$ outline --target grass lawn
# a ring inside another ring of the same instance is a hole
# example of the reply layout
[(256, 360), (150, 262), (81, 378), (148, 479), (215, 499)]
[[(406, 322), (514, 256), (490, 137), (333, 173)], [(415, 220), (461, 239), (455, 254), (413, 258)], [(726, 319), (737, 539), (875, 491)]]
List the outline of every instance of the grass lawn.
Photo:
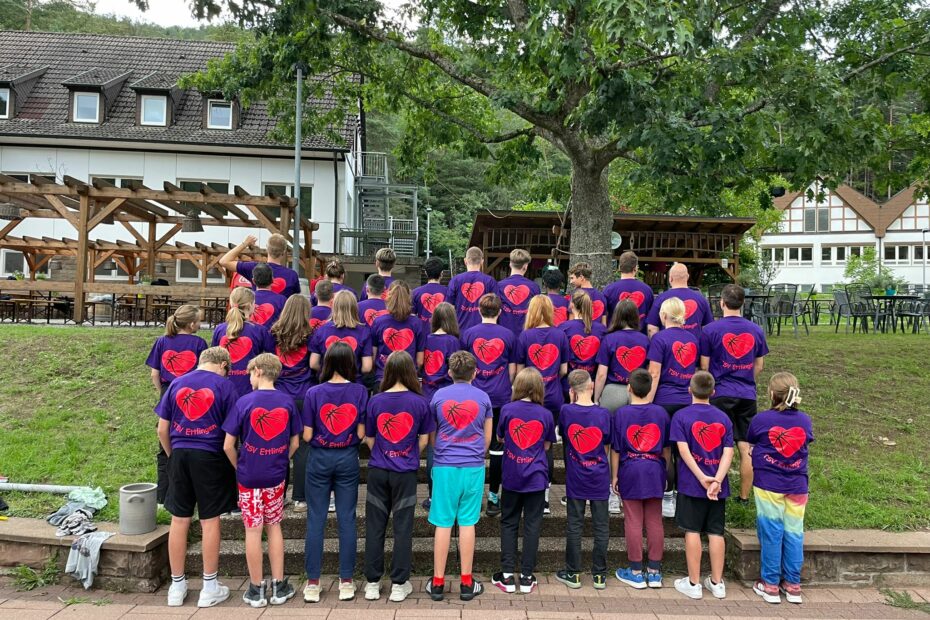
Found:
[[(807, 513), (808, 528), (875, 528), (898, 530), (930, 528), (930, 408), (930, 375), (925, 366), (930, 350), (930, 338), (923, 335), (837, 335), (822, 325), (809, 337), (772, 337), (763, 382), (776, 370), (790, 370), (800, 377), (804, 409), (813, 415), (816, 439), (811, 458), (811, 497)], [(111, 502), (99, 518), (112, 521), (118, 519), (118, 488), (125, 483), (155, 480), (155, 417), (151, 410), (157, 400), (143, 362), (159, 330), (96, 328), (65, 328), (3, 325), (0, 334), (0, 404), (0, 473), (17, 482), (102, 486)], [(57, 509), (64, 496), (5, 492), (13, 516), (42, 516)], [(729, 504), (730, 525), (753, 526), (752, 511)], [(879, 437), (888, 437), (898, 445), (886, 447)]]

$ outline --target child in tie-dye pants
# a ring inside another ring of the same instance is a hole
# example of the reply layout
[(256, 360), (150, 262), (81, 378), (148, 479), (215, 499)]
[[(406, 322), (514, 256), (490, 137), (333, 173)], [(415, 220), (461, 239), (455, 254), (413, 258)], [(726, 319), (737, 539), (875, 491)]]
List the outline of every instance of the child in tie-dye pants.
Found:
[(803, 524), (808, 495), (808, 446), (814, 440), (810, 416), (796, 408), (801, 402), (797, 379), (792, 374), (783, 372), (774, 374), (768, 386), (773, 408), (755, 415), (750, 425), (746, 440), (752, 445), (752, 462), (754, 473), (754, 493), (757, 511), (757, 533), (761, 548), (761, 579), (754, 584), (754, 591), (768, 603), (781, 603), (780, 593), (784, 593), (788, 602), (800, 604), (802, 600), (800, 587), (804, 536)]

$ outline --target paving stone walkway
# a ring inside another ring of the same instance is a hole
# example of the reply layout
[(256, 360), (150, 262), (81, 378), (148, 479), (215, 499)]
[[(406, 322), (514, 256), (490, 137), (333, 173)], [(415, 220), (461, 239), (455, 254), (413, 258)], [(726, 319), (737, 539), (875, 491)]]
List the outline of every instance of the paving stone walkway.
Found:
[[(235, 590), (229, 600), (216, 608), (200, 610), (196, 606), (199, 580), (190, 580), (191, 592), (184, 608), (166, 608), (164, 591), (153, 594), (127, 594), (94, 590), (87, 592), (78, 587), (54, 586), (30, 592), (17, 592), (9, 579), (0, 579), (0, 618), (14, 620), (35, 620), (85, 618), (94, 620), (171, 618), (220, 619), (224, 620), (302, 616), (322, 620), (392, 620), (430, 618), (470, 620), (606, 620), (614, 618), (660, 620), (667, 618), (725, 619), (770, 618), (832, 618), (853, 619), (906, 618), (929, 619), (930, 615), (920, 611), (899, 609), (886, 605), (884, 595), (876, 589), (840, 589), (810, 588), (805, 591), (806, 602), (802, 605), (769, 605), (760, 600), (749, 588), (731, 582), (725, 601), (708, 597), (701, 601), (688, 600), (670, 587), (659, 590), (635, 591), (612, 580), (605, 591), (595, 591), (587, 581), (581, 590), (569, 590), (550, 577), (542, 576), (539, 588), (531, 595), (507, 595), (491, 587), (474, 601), (464, 603), (455, 596), (436, 604), (423, 592), (424, 577), (411, 579), (416, 589), (407, 601), (399, 604), (387, 602), (386, 595), (378, 602), (365, 602), (360, 591), (355, 601), (338, 603), (334, 579), (323, 580), (329, 587), (318, 605), (304, 604), (299, 595), (285, 605), (260, 609), (247, 608), (241, 601), (242, 588), (248, 584), (245, 578), (226, 578), (221, 580)], [(930, 587), (909, 590), (914, 602), (930, 604)], [(456, 581), (453, 585), (455, 594), (459, 588)]]

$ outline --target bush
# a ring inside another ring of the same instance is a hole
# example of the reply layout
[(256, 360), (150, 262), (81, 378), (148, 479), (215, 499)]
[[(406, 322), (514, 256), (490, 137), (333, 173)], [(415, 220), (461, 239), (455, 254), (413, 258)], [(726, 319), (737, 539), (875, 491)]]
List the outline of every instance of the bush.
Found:
[(870, 289), (878, 289), (885, 290), (892, 289), (896, 290), (906, 288), (907, 281), (896, 276), (891, 269), (881, 266), (874, 248), (866, 248), (861, 256), (850, 255), (843, 276), (851, 283), (867, 285)]

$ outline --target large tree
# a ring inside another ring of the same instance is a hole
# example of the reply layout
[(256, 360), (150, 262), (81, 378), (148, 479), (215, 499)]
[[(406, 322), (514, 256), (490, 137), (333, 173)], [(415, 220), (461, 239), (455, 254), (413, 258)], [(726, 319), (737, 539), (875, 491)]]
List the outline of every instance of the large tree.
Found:
[(269, 99), (282, 114), (292, 109), (294, 63), (304, 63), (311, 73), (329, 78), (331, 86), (315, 82), (319, 94), (329, 87), (337, 108), (305, 119), (308, 130), (318, 130), (359, 101), (404, 113), (406, 131), (398, 150), (404, 163), (415, 163), (433, 146), (454, 143), (494, 157), (501, 170), (535, 164), (540, 138), (552, 144), (571, 161), (571, 259), (593, 262), (599, 283), (610, 274), (610, 205), (606, 170), (615, 159), (627, 160), (630, 182), (645, 181), (659, 193), (659, 200), (712, 212), (723, 191), (743, 191), (778, 174), (799, 186), (819, 174), (833, 181), (882, 148), (884, 117), (874, 99), (862, 94), (915, 78), (913, 56), (930, 50), (930, 11), (920, 2), (895, 0), (422, 0), (392, 11), (376, 0), (191, 0), (202, 16), (225, 10), (258, 32), (256, 39), (200, 76), (198, 85), (249, 98)]

